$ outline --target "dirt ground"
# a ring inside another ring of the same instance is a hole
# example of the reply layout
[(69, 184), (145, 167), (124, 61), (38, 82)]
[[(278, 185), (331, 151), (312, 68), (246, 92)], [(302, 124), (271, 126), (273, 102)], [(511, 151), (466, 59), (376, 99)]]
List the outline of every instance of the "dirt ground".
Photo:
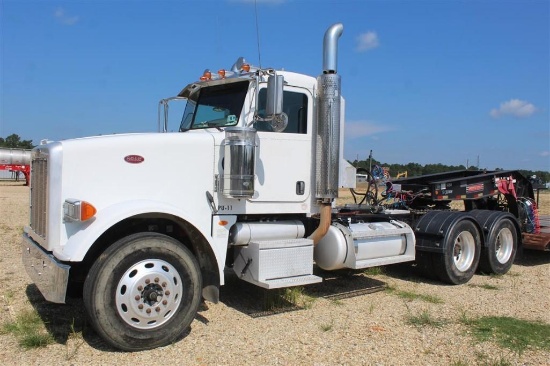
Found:
[[(302, 295), (305, 300), (296, 307), (287, 307), (280, 311), (271, 311), (265, 307), (269, 294), (228, 274), (227, 283), (221, 290), (221, 301), (217, 304), (205, 303), (184, 337), (172, 345), (148, 351), (130, 353), (117, 351), (104, 343), (88, 325), (81, 300), (71, 298), (65, 306), (46, 302), (27, 275), (22, 265), (20, 244), (22, 228), (28, 221), (29, 188), (20, 184), (0, 182), (0, 249), (3, 254), (0, 260), (0, 326), (16, 321), (25, 312), (36, 310), (48, 332), (53, 336), (53, 342), (43, 348), (23, 349), (12, 332), (0, 332), (0, 357), (4, 365), (126, 365), (161, 364), (208, 365), (550, 365), (550, 351), (529, 347), (518, 352), (500, 346), (493, 341), (477, 342), (460, 319), (487, 316), (506, 316), (550, 324), (550, 252), (526, 252), (517, 258), (510, 272), (502, 276), (476, 275), (467, 285), (451, 286), (419, 276), (412, 265), (386, 266), (381, 273), (355, 272), (319, 273), (325, 278), (323, 283), (304, 287)], [(550, 194), (540, 194), (540, 213), (550, 214)], [(411, 319), (423, 314), (437, 321), (432, 324), (421, 326), (412, 324)], [(416, 294), (420, 297), (404, 298), (398, 293)], [(436, 302), (424, 301), (428, 296), (440, 300)]]

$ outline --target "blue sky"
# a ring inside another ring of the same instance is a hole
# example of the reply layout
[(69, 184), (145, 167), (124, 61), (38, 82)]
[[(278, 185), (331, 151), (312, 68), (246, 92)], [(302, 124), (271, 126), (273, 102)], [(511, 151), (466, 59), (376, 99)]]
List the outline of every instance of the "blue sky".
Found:
[(260, 47), (259, 55), (254, 0), (153, 1), (125, 0), (96, 1), (2, 0), (0, 4), (1, 69), (0, 90), (0, 136), (5, 137), (13, 133), (37, 143), (42, 139), (56, 140), (100, 134), (157, 131), (157, 102), (162, 98), (175, 95), (187, 84), (198, 79), (204, 69), (229, 68), (240, 55), (255, 65), (278, 68), (318, 76), (322, 67), (322, 39), (325, 31), (332, 23), (343, 22), (344, 31), (339, 44), (338, 72), (342, 75), (342, 91), (346, 100), (346, 136), (345, 157), (351, 160), (367, 158), (371, 148), (376, 159), (390, 163), (441, 163), (451, 165), (478, 165), (482, 168), (550, 170), (550, 0), (502, 0), (498, 1), (420, 0), (350, 1), (256, 0)]

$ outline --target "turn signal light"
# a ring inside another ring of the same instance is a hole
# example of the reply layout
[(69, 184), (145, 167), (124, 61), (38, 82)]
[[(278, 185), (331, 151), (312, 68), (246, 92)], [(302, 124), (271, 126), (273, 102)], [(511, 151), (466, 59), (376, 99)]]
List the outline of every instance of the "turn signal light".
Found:
[(225, 78), (226, 73), (225, 69), (219, 69), (221, 70), (217, 70), (219, 71), (217, 72), (220, 78), (223, 79)]
[(85, 221), (91, 218), (95, 215), (97, 211), (95, 207), (91, 204), (85, 201), (81, 201), (81, 221)]
[(63, 205), (64, 215), (64, 219), (67, 221), (85, 221), (90, 219), (95, 216), (97, 212), (96, 208), (92, 204), (88, 202), (74, 199), (66, 199)]

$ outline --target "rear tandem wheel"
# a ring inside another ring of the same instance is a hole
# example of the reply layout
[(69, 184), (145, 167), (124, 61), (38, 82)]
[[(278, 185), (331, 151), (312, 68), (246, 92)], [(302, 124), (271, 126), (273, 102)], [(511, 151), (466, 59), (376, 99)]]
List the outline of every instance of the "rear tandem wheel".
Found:
[(479, 263), (481, 247), (480, 233), (474, 223), (469, 220), (462, 220), (455, 225), (445, 237), (444, 249), (444, 253), (433, 253), (432, 258), (435, 272), (442, 281), (452, 284), (463, 284), (469, 281), (473, 276)]
[(518, 235), (515, 226), (509, 218), (504, 217), (496, 222), (486, 238), (486, 245), (483, 249), (479, 264), (480, 271), (485, 273), (504, 274), (508, 272), (514, 262), (517, 251), (518, 243)]

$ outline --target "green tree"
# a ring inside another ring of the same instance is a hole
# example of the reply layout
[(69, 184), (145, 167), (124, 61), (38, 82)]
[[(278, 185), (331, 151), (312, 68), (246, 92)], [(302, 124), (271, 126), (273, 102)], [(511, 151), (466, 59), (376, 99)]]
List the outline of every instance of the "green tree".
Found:
[(11, 134), (4, 139), (4, 138), (0, 137), (0, 147), (8, 148), (31, 149), (34, 147), (32, 140), (21, 140), (20, 136), (16, 134)]
[[(474, 166), (467, 168), (463, 165), (453, 166), (449, 166), (442, 164), (427, 164), (423, 166), (417, 163), (412, 162), (405, 164), (382, 163), (372, 158), (372, 168), (376, 165), (383, 167), (388, 167), (392, 178), (396, 177), (398, 173), (407, 171), (409, 177), (431, 174), (462, 170), (477, 171), (482, 171), (485, 169), (480, 169)], [(543, 183), (550, 182), (550, 171), (541, 171), (519, 170), (522, 175), (527, 178), (531, 177), (535, 174)], [(354, 160), (352, 164), (357, 168), (369, 170), (369, 159), (363, 160)], [(495, 171), (502, 171), (502, 168), (496, 168)]]
[(550, 172), (546, 171), (539, 171), (523, 170), (519, 170), (520, 173), (525, 177), (529, 178), (533, 176), (533, 175), (543, 183), (550, 182)]

